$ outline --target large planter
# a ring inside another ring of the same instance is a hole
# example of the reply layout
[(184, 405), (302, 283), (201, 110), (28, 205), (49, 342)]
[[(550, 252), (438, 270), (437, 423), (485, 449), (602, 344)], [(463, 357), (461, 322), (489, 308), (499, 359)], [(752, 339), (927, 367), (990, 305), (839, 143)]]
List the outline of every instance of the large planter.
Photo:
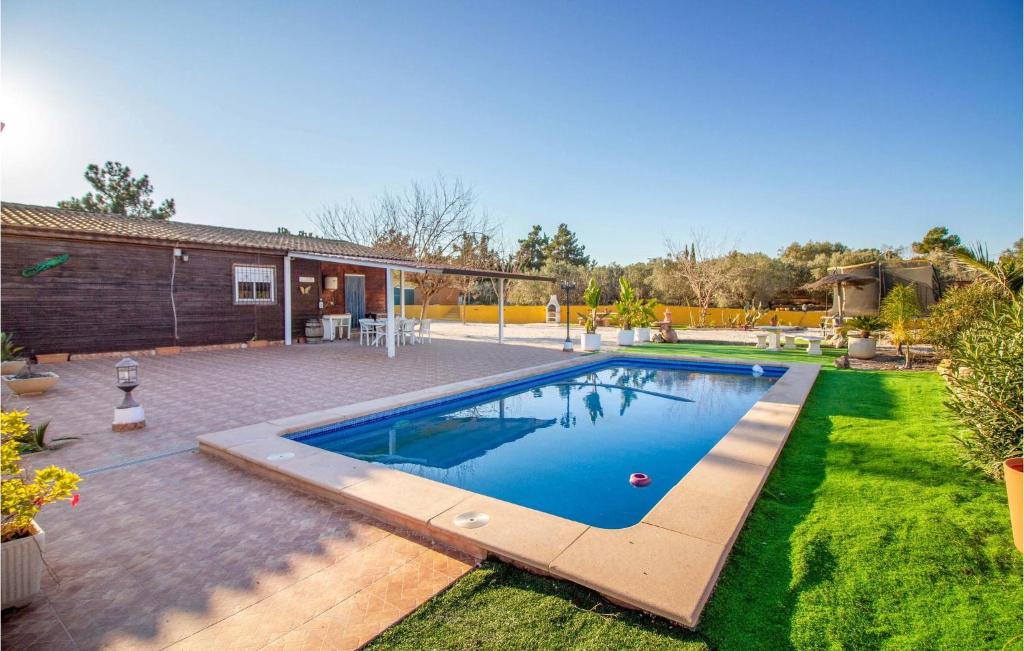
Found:
[(25, 378), (19, 378), (13, 375), (7, 375), (2, 377), (3, 383), (15, 393), (18, 395), (34, 395), (44, 393), (54, 386), (58, 381), (59, 377), (56, 373), (48, 372), (42, 373), (35, 373), (33, 377)]
[(638, 327), (634, 329), (635, 335), (635, 343), (646, 343), (651, 341), (651, 328), (647, 327)]
[(581, 347), (583, 351), (595, 351), (600, 350), (601, 344), (601, 335), (597, 333), (586, 333), (581, 336)]
[(634, 345), (635, 336), (635, 332), (632, 328), (628, 330), (619, 330), (617, 336), (617, 343), (621, 346), (630, 346)]
[(1, 543), (0, 550), (2, 569), (0, 573), (0, 583), (2, 587), (0, 598), (3, 608), (25, 606), (39, 593), (43, 568), (42, 552), (45, 545), (45, 533), (38, 525), (32, 522), (37, 534)]
[(848, 353), (851, 358), (868, 360), (873, 359), (876, 355), (876, 339), (871, 337), (866, 338), (862, 337), (850, 337), (848, 340)]
[(0, 375), (14, 375), (21, 371), (26, 365), (26, 360), (20, 359), (16, 360), (6, 361), (0, 363)]
[(1024, 553), (1024, 458), (1017, 457), (1006, 460), (1003, 467), (1009, 507), (1011, 524), (1015, 546), (1020, 552)]

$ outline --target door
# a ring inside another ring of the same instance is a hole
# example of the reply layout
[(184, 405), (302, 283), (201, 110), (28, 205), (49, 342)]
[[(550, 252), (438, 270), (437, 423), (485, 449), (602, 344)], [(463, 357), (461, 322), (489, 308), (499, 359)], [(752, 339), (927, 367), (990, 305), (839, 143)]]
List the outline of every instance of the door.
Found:
[(351, 314), (352, 324), (357, 325), (359, 319), (365, 318), (365, 276), (361, 275), (347, 274), (344, 276), (345, 284), (345, 303), (346, 311)]

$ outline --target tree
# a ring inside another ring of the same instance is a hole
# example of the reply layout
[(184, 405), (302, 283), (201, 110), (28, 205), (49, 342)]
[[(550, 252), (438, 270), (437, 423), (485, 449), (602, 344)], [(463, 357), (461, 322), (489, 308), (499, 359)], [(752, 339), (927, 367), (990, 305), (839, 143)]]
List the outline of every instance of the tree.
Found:
[(96, 193), (88, 192), (83, 196), (58, 202), (58, 207), (71, 210), (112, 214), (119, 214), (135, 218), (170, 219), (176, 212), (174, 199), (166, 199), (156, 209), (150, 196), (154, 191), (147, 174), (137, 178), (132, 178), (130, 168), (118, 162), (107, 161), (102, 168), (94, 164), (87, 165), (84, 176)]
[(697, 327), (706, 326), (708, 311), (715, 297), (725, 286), (729, 269), (716, 252), (716, 247), (710, 243), (704, 235), (696, 232), (692, 234), (693, 240), (688, 248), (677, 249), (671, 242), (667, 243), (676, 277), (688, 285), (699, 311)]
[(560, 223), (554, 236), (550, 238), (545, 249), (545, 255), (547, 259), (563, 262), (575, 266), (590, 267), (591, 259), (585, 252), (585, 247), (579, 243), (576, 234), (569, 229), (566, 223)]
[(782, 292), (793, 288), (796, 284), (792, 268), (784, 263), (761, 253), (749, 254), (732, 251), (722, 261), (726, 268), (726, 277), (723, 286), (716, 296), (716, 302), (721, 307), (739, 307), (767, 305)]
[(916, 290), (913, 284), (896, 284), (882, 301), (879, 315), (888, 325), (893, 342), (903, 349), (905, 357), (904, 369), (911, 369), (912, 355), (911, 347), (916, 339), (916, 333), (912, 323), (922, 314)]
[(550, 242), (549, 238), (544, 234), (540, 225), (534, 225), (531, 230), (524, 239), (518, 240), (519, 247), (516, 256), (522, 269), (536, 271), (542, 268), (547, 257), (546, 252)]
[[(483, 269), (500, 269), (501, 255), (491, 248), (491, 238), (488, 234), (466, 232), (463, 236), (452, 259), (453, 265)], [(481, 293), (483, 289), (488, 287), (486, 280), (478, 276), (464, 275), (454, 275), (451, 281), (451, 286), (457, 289), (462, 295), (463, 299), (461, 312), (462, 322), (466, 323), (466, 311), (465, 307), (469, 302), (470, 297)]]
[(916, 254), (926, 255), (934, 251), (948, 252), (952, 253), (962, 248), (960, 236), (950, 233), (947, 227), (936, 226), (928, 230), (920, 242), (913, 242), (912, 249)]
[[(496, 230), (486, 217), (476, 212), (476, 194), (458, 179), (450, 181), (439, 175), (430, 185), (414, 182), (401, 194), (386, 193), (365, 206), (352, 202), (323, 207), (312, 219), (324, 237), (351, 241), (373, 247), (393, 255), (410, 258), (420, 262), (450, 264), (458, 255), (467, 235), (492, 237)], [(422, 296), (421, 317), (424, 317), (431, 298), (444, 288), (452, 286), (454, 276), (438, 274), (419, 274), (414, 277)]]

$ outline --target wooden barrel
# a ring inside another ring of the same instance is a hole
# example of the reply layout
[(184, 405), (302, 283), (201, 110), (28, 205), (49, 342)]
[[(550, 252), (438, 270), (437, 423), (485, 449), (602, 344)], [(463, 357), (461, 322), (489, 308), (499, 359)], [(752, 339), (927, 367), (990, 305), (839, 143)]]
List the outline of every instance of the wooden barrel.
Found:
[(305, 335), (308, 343), (319, 343), (322, 341), (324, 332), (322, 322), (319, 318), (312, 318), (307, 319), (305, 325)]

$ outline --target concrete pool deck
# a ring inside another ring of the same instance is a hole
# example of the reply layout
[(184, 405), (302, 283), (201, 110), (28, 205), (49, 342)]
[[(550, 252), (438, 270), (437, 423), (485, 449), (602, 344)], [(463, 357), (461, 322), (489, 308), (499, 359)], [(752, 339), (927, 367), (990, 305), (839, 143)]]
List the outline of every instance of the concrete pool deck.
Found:
[[(480, 559), (491, 554), (531, 570), (560, 577), (592, 588), (617, 603), (656, 614), (688, 627), (695, 627), (734, 543), (784, 445), (821, 368), (818, 364), (772, 363), (788, 370), (685, 477), (676, 484), (637, 525), (618, 530), (594, 527), (283, 438), (290, 433), (593, 362), (620, 357), (645, 357), (637, 353), (600, 353), (479, 378), (199, 436), (200, 449), (265, 476), (284, 481), (300, 489), (336, 501), (390, 523), (418, 531)], [(490, 519), (486, 526), (469, 529), (455, 525), (456, 516), (475, 512), (486, 513)], [(697, 362), (749, 366), (732, 360), (692, 359)]]

